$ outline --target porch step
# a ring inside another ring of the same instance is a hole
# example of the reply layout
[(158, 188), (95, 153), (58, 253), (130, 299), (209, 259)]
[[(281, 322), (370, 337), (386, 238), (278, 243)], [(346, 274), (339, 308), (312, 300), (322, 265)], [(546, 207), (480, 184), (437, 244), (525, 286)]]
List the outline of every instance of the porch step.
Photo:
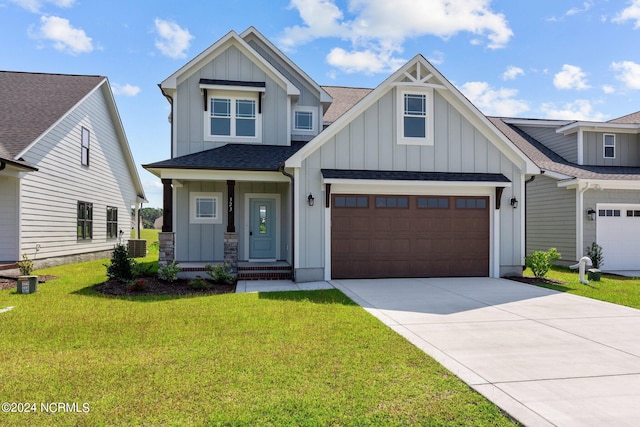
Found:
[(292, 280), (292, 269), (290, 265), (284, 265), (277, 263), (280, 265), (262, 265), (258, 264), (240, 265), (238, 267), (238, 280)]

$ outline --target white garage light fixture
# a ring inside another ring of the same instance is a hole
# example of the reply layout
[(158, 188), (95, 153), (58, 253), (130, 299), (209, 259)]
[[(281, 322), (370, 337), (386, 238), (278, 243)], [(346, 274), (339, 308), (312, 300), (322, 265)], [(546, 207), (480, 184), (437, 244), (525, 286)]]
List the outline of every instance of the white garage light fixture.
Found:
[(587, 210), (587, 214), (590, 221), (594, 221), (596, 217), (596, 211), (592, 208), (588, 208)]

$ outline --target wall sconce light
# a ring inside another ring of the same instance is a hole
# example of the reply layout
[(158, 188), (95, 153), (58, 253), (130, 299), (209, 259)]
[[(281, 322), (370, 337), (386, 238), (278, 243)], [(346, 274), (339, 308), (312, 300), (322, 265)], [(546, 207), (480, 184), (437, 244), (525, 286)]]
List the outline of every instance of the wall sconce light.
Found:
[(518, 207), (518, 203), (519, 203), (515, 196), (510, 199), (510, 204), (514, 209)]
[(594, 221), (596, 217), (596, 211), (592, 208), (588, 208), (587, 211), (588, 218), (590, 221)]
[(314, 198), (312, 194), (310, 193), (307, 199), (308, 201), (308, 205), (310, 206), (314, 206), (315, 199)]

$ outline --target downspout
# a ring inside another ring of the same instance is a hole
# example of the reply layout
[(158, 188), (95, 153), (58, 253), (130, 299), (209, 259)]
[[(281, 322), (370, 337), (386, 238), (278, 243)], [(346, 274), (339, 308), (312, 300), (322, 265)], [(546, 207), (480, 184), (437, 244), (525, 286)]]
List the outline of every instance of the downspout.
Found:
[[(525, 201), (524, 206), (525, 204), (524, 223), (524, 235), (525, 251), (524, 256), (528, 255), (527, 254), (527, 218), (526, 214), (527, 204), (527, 184), (528, 184), (534, 181), (537, 175), (533, 175), (533, 176), (524, 182), (525, 186), (525, 192), (524, 197)], [(526, 268), (526, 265), (522, 265), (523, 273)], [(541, 171), (542, 174), (545, 171)]]
[(294, 176), (286, 171), (284, 162), (279, 165), (278, 169), (282, 174), (290, 179), (291, 185), (291, 251), (292, 277), (292, 281), (296, 282), (295, 281), (296, 276), (295, 265), (295, 204), (295, 183)]
[(576, 259), (581, 259), (583, 251), (582, 249), (584, 237), (584, 212), (583, 214), (584, 207), (583, 194), (590, 188), (591, 184), (587, 182), (583, 189), (578, 186), (576, 193), (577, 202), (576, 215)]
[(164, 90), (159, 83), (158, 85), (159, 89), (160, 89), (163, 96), (167, 99), (170, 104), (171, 107), (169, 119), (170, 125), (170, 129), (171, 135), (170, 140), (171, 154), (171, 158), (175, 157), (174, 156), (174, 148), (173, 144), (174, 128), (173, 120), (174, 110), (173, 98), (164, 91)]

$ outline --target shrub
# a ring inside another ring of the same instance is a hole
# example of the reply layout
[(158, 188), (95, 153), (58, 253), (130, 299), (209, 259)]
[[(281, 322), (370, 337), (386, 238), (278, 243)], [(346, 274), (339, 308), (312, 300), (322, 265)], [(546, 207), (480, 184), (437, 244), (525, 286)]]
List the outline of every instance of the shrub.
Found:
[(551, 248), (547, 251), (533, 251), (530, 256), (525, 257), (526, 266), (531, 269), (536, 278), (541, 278), (545, 277), (552, 265), (561, 258), (561, 254), (555, 248)]
[(117, 280), (124, 283), (131, 281), (134, 277), (135, 261), (129, 254), (127, 248), (122, 244), (117, 244), (113, 251), (110, 265), (106, 265), (108, 278), (112, 280)]
[(167, 264), (162, 266), (158, 268), (158, 274), (161, 279), (171, 283), (176, 281), (178, 272), (181, 270), (181, 266), (178, 265), (174, 259), (171, 264)]
[(587, 255), (592, 261), (593, 268), (599, 269), (604, 265), (603, 248), (595, 242), (593, 242), (590, 247), (587, 248)]
[(229, 284), (233, 284), (235, 280), (235, 276), (233, 274), (231, 269), (227, 263), (223, 263), (213, 266), (210, 264), (206, 264), (205, 266), (207, 273), (215, 283)]
[(23, 253), (22, 256), (22, 260), (17, 263), (20, 273), (24, 276), (31, 275), (32, 271), (33, 271), (34, 265), (33, 261), (29, 259), (27, 253)]
[(197, 290), (201, 290), (210, 289), (211, 287), (210, 283), (199, 276), (195, 276), (197, 277), (189, 282), (189, 287), (192, 289)]

